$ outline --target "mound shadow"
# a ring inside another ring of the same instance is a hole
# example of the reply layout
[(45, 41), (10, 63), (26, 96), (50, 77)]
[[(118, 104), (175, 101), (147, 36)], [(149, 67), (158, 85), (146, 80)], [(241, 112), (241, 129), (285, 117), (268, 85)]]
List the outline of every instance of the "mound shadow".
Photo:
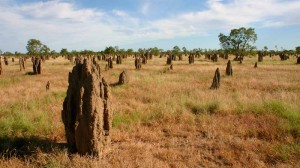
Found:
[(9, 158), (14, 157), (25, 158), (29, 156), (35, 155), (36, 153), (40, 151), (44, 153), (50, 153), (56, 150), (62, 150), (67, 149), (67, 144), (65, 143), (59, 143), (49, 139), (44, 139), (39, 137), (33, 136), (27, 138), (23, 137), (0, 137), (0, 157)]

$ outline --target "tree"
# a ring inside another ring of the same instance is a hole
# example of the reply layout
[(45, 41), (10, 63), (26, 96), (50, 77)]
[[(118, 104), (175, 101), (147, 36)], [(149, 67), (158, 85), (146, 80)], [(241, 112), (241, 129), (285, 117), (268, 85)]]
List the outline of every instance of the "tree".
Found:
[(156, 47), (152, 48), (151, 47), (150, 53), (153, 55), (158, 56), (160, 53), (160, 49), (159, 49)]
[(245, 55), (246, 51), (247, 51), (253, 47), (251, 44), (254, 43), (257, 39), (257, 35), (255, 32), (254, 28), (249, 28), (247, 29), (243, 27), (242, 27), (238, 29), (232, 29), (229, 35), (230, 36), (223, 35), (225, 34), (220, 33), (218, 37), (219, 37), (220, 45), (221, 45), (223, 49), (230, 51), (237, 56), (235, 60), (243, 60), (243, 58)]
[(116, 48), (111, 46), (110, 47), (106, 47), (104, 51), (105, 54), (115, 54), (116, 50), (115, 51)]
[(51, 51), (49, 47), (45, 45), (44, 44), (41, 50), (41, 53), (46, 55), (50, 54), (50, 50)]
[(53, 50), (49, 53), (52, 55), (57, 55), (57, 52), (54, 50)]
[(175, 54), (175, 55), (179, 54), (181, 50), (180, 49), (178, 46), (174, 46), (173, 49), (173, 54)]
[(300, 55), (300, 46), (299, 46), (295, 48), (297, 56), (299, 53)]
[(132, 49), (127, 49), (126, 54), (131, 55), (135, 54), (134, 53), (134, 50)]
[(61, 55), (68, 55), (69, 53), (67, 49), (66, 48), (62, 48), (60, 52)]
[(36, 56), (36, 55), (44, 53), (50, 51), (50, 50), (46, 45), (42, 44), (40, 40), (35, 39), (31, 39), (29, 40), (28, 40), (26, 48), (27, 50), (29, 55), (33, 55)]
[(188, 49), (187, 51), (186, 47), (182, 47), (182, 50), (185, 55), (188, 53)]

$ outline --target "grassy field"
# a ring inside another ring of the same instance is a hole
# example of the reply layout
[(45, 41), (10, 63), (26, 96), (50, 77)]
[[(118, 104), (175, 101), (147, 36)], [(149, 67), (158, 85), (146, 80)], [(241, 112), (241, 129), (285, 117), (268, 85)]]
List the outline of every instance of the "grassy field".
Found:
[[(174, 61), (174, 70), (170, 71), (166, 63), (166, 58), (156, 58), (149, 60), (147, 65), (143, 65), (141, 70), (135, 70), (133, 58), (124, 59), (122, 65), (114, 65), (114, 69), (104, 72), (105, 62), (99, 61), (102, 69), (102, 75), (112, 84), (118, 81), (119, 74), (126, 69), (130, 82), (125, 85), (111, 87), (114, 112), (111, 149), (105, 152), (100, 160), (77, 155), (68, 156), (61, 114), (63, 100), (66, 95), (68, 74), (74, 66), (68, 61), (61, 57), (57, 59), (51, 59), (43, 63), (43, 75), (26, 75), (32, 71), (30, 59), (26, 64), (26, 72), (19, 72), (18, 59), (15, 63), (9, 62), (9, 66), (3, 65), (3, 73), (0, 77), (0, 167), (150, 167), (294, 167), (300, 164), (300, 66), (295, 64), (297, 59), (293, 58), (286, 61), (280, 61), (279, 57), (271, 58), (265, 57), (263, 62), (258, 64), (258, 68), (253, 68), (257, 58), (246, 58), (242, 65), (233, 61), (233, 77), (225, 77), (226, 61), (220, 58), (218, 63), (213, 63), (201, 57), (195, 59), (195, 64), (189, 65), (186, 57), (181, 61)], [(221, 86), (219, 90), (209, 90), (217, 66), (221, 73)], [(50, 91), (46, 91), (45, 86), (48, 80), (52, 83)]]

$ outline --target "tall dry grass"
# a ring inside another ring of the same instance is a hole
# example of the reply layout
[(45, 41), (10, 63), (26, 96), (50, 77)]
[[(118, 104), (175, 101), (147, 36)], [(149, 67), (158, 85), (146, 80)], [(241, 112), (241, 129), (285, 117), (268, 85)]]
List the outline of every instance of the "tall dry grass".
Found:
[[(226, 77), (225, 72), (227, 60), (220, 59), (216, 64), (202, 58), (196, 59), (194, 65), (189, 65), (186, 56), (183, 61), (174, 61), (174, 70), (170, 71), (165, 63), (167, 58), (155, 58), (143, 66), (141, 70), (135, 70), (133, 57), (126, 59), (122, 65), (115, 65), (113, 70), (104, 71), (105, 62), (100, 61), (103, 76), (112, 84), (118, 81), (119, 74), (126, 69), (131, 82), (122, 86), (113, 86), (111, 90), (113, 98), (114, 117), (113, 121), (112, 146), (110, 150), (105, 152), (100, 160), (76, 155), (68, 156), (65, 144), (64, 131), (60, 116), (63, 101), (67, 87), (68, 72), (72, 69), (72, 64), (62, 58), (46, 61), (43, 65), (43, 75), (30, 76), (23, 72), (19, 72), (17, 63), (2, 67), (4, 72), (0, 77), (0, 112), (0, 138), (2, 158), (0, 162), (1, 167), (286, 167), (299, 165), (300, 153), (300, 70), (299, 65), (295, 65), (295, 57), (283, 62), (278, 58), (264, 58), (264, 62), (258, 64), (258, 69), (253, 68), (257, 58), (246, 58), (242, 65), (233, 61), (233, 77)], [(221, 73), (221, 86), (219, 90), (209, 90), (215, 70), (219, 66)], [(51, 81), (51, 90), (46, 93), (45, 86), (47, 81)], [(27, 72), (31, 71), (31, 63), (27, 62)]]

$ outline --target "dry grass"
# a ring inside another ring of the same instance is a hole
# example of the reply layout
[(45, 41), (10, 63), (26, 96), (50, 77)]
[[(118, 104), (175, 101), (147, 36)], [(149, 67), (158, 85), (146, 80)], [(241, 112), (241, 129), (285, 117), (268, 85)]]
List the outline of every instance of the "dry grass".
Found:
[[(28, 60), (26, 72), (19, 72), (17, 62), (3, 67), (3, 73), (0, 77), (0, 131), (0, 148), (1, 152), (0, 167), (294, 167), (300, 164), (300, 70), (299, 65), (295, 65), (296, 59), (281, 61), (277, 58), (264, 58), (264, 62), (259, 63), (257, 70), (253, 68), (256, 58), (247, 58), (242, 65), (233, 61), (233, 77), (225, 77), (225, 70), (227, 61), (221, 59), (216, 64), (201, 58), (195, 60), (195, 64), (189, 66), (186, 56), (183, 61), (174, 61), (174, 71), (169, 71), (166, 62), (166, 58), (155, 58), (151, 60), (139, 70), (134, 69), (134, 58), (127, 58), (122, 65), (114, 65), (114, 69), (104, 72), (105, 62), (100, 62), (105, 78), (112, 84), (118, 81), (118, 75), (126, 69), (131, 81), (125, 85), (112, 87), (114, 113), (112, 141), (112, 146), (110, 150), (105, 152), (100, 160), (78, 155), (68, 156), (65, 144), (63, 125), (60, 116), (63, 101), (67, 87), (68, 72), (72, 69), (72, 65), (62, 58), (46, 61), (42, 75), (36, 76), (25, 75), (31, 71), (31, 64)], [(218, 66), (221, 72), (221, 87), (218, 91), (209, 89), (211, 84), (214, 72)], [(45, 86), (48, 80), (51, 82), (51, 90), (46, 93)]]

